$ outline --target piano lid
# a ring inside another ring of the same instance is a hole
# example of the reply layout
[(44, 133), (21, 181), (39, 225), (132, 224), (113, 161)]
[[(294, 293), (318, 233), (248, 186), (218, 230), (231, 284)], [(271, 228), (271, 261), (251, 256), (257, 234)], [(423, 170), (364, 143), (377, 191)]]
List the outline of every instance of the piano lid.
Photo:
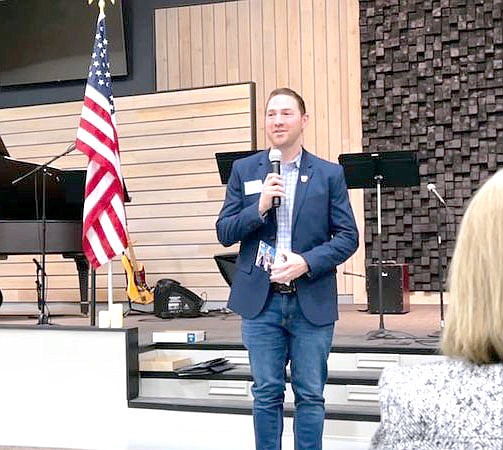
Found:
[[(3, 156), (0, 156), (0, 220), (40, 220), (42, 213), (42, 172), (40, 171), (21, 181), (13, 186), (11, 182), (39, 165)], [(84, 191), (86, 170), (65, 170), (49, 167), (48, 174), (46, 178), (46, 220), (82, 220), (84, 197)]]

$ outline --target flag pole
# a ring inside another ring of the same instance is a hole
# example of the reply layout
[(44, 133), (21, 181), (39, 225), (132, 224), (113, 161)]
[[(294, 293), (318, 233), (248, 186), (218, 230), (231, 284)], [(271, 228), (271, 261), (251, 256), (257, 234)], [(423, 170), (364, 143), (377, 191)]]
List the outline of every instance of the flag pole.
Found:
[[(113, 257), (119, 255), (127, 246), (122, 177), (120, 167), (119, 150), (109, 67), (105, 26), (105, 0), (97, 0), (99, 14), (88, 79), (84, 96), (83, 112), (77, 133), (76, 147), (87, 155), (89, 160), (86, 178), (86, 187), (84, 207), (83, 234), (83, 249), (94, 268), (108, 263), (107, 278), (107, 288), (108, 312), (100, 311), (103, 315), (103, 326), (107, 323), (114, 328), (123, 327), (123, 304), (113, 304), (113, 276), (112, 265)], [(87, 201), (90, 196), (97, 197), (98, 201), (88, 205)], [(108, 184), (101, 183), (105, 176)], [(95, 146), (97, 139), (100, 145)], [(116, 0), (110, 0), (113, 5)], [(89, 5), (94, 1), (88, 0)]]
[(113, 310), (113, 292), (112, 271), (112, 261), (111, 259), (108, 263), (108, 308), (110, 312)]
[[(104, 15), (105, 1), (106, 0), (99, 0), (98, 3), (99, 8), (100, 10), (100, 14)], [(94, 0), (88, 0), (88, 5), (90, 5), (93, 1)], [(115, 0), (110, 0), (112, 4), (115, 4)]]

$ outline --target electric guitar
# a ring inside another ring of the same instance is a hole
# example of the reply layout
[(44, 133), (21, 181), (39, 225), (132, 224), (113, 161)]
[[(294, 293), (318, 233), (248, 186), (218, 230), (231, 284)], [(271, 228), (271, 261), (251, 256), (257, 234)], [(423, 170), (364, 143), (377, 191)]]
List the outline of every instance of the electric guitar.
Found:
[(137, 261), (131, 241), (128, 236), (128, 244), (130, 259), (124, 253), (121, 258), (121, 261), (126, 273), (127, 286), (126, 291), (129, 299), (133, 302), (143, 304), (148, 304), (153, 302), (154, 298), (153, 292), (148, 286), (145, 280), (145, 271), (143, 265)]

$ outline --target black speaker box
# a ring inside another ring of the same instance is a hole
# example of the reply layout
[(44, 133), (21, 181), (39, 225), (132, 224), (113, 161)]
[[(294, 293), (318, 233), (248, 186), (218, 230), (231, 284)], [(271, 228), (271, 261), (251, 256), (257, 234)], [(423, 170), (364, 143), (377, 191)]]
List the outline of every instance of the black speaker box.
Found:
[(157, 283), (154, 290), (154, 312), (155, 316), (165, 319), (179, 317), (198, 317), (201, 315), (200, 310), (204, 302), (198, 295), (181, 285), (178, 281), (170, 279), (160, 279)]
[[(406, 264), (382, 264), (382, 292), (383, 314), (398, 314), (405, 313), (410, 311), (409, 291), (409, 276)], [(367, 274), (367, 283), (368, 309), (370, 313), (380, 313), (379, 306), (378, 275), (378, 264), (373, 264), (368, 267)]]

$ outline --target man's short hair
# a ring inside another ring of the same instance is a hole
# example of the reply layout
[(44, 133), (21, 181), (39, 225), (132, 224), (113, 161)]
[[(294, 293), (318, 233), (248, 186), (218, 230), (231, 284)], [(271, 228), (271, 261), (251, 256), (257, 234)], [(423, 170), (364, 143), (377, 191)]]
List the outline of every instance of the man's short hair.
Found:
[(270, 93), (266, 103), (266, 110), (268, 104), (272, 97), (279, 95), (285, 95), (293, 97), (297, 101), (300, 111), (302, 115), (306, 114), (306, 110), (305, 103), (302, 97), (298, 93), (291, 89), (286, 87), (282, 87), (275, 89)]

